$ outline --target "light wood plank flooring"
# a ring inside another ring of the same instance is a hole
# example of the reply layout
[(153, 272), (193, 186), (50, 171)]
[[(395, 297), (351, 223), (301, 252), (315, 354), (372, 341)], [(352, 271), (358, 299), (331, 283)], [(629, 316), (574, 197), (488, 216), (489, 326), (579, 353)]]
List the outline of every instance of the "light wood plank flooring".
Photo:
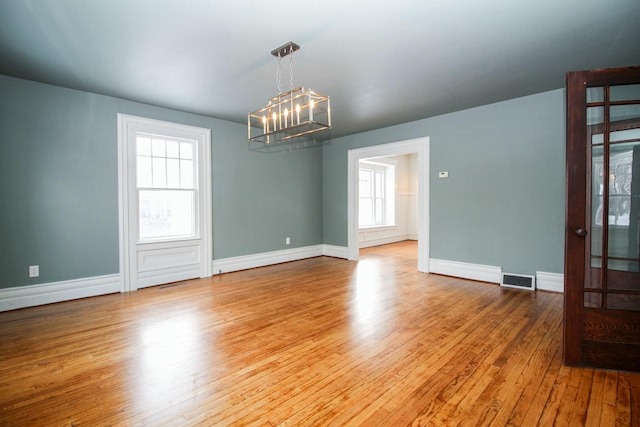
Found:
[(321, 257), (149, 289), (0, 313), (0, 426), (52, 426), (329, 425), (397, 425), (627, 426), (640, 424), (640, 374), (564, 367), (561, 362), (562, 294), (503, 289), (495, 285), (416, 272), (416, 242), (405, 242), (362, 250), (360, 263)]

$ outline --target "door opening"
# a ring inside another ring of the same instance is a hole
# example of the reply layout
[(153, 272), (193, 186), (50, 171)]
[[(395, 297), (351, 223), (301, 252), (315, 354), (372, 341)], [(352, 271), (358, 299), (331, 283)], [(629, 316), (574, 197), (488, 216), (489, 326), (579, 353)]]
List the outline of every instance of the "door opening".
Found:
[(418, 251), (418, 271), (429, 272), (429, 215), (429, 199), (428, 195), (429, 181), (429, 137), (415, 139), (349, 150), (348, 155), (348, 260), (358, 260), (359, 256), (359, 193), (358, 189), (360, 180), (359, 172), (361, 160), (375, 158), (414, 154), (417, 156), (417, 229)]

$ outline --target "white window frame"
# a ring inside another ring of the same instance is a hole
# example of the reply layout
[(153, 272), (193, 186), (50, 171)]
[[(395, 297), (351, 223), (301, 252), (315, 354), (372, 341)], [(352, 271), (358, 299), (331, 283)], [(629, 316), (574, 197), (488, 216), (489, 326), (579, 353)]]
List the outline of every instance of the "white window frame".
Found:
[[(359, 161), (359, 172), (363, 170), (370, 171), (374, 179), (371, 181), (371, 192), (373, 200), (373, 207), (372, 211), (373, 219), (373, 224), (360, 225), (360, 218), (358, 218), (358, 229), (363, 230), (377, 228), (392, 227), (396, 226), (395, 220), (396, 216), (396, 183), (397, 161), (393, 159), (363, 159)], [(384, 186), (382, 195), (376, 193), (375, 176), (378, 172), (383, 174)], [(377, 212), (376, 199), (383, 199), (382, 216), (381, 222), (376, 222)], [(361, 202), (361, 196), (357, 202)]]
[[(127, 292), (137, 290), (139, 286), (134, 267), (136, 263), (136, 253), (131, 246), (139, 242), (137, 228), (131, 226), (130, 216), (136, 211), (130, 207), (138, 207), (131, 192), (137, 191), (129, 185), (131, 181), (129, 163), (136, 161), (127, 142), (131, 140), (130, 136), (139, 132), (166, 135), (187, 139), (198, 139), (201, 143), (198, 152), (198, 179), (199, 212), (197, 229), (198, 237), (202, 241), (199, 255), (202, 261), (199, 266), (199, 277), (208, 277), (212, 275), (212, 194), (211, 149), (211, 130), (204, 128), (117, 113), (118, 131), (118, 167), (119, 235), (119, 255), (121, 292)], [(182, 239), (175, 242), (186, 241), (196, 239)]]
[[(153, 183), (147, 186), (143, 185), (136, 179), (136, 184), (137, 195), (136, 200), (139, 201), (141, 192), (163, 192), (165, 191), (191, 193), (192, 201), (197, 206), (204, 200), (200, 200), (200, 192), (198, 184), (201, 178), (201, 175), (198, 154), (198, 141), (184, 138), (168, 137), (161, 135), (156, 135), (144, 132), (139, 132), (135, 138), (143, 136), (152, 139), (156, 138), (168, 141), (174, 141), (180, 143), (186, 143), (191, 145), (193, 154), (191, 159), (192, 163), (191, 186), (187, 187), (181, 185), (173, 186), (167, 183), (163, 187)], [(147, 242), (197, 239), (201, 238), (200, 227), (201, 229), (200, 210), (194, 209), (192, 221), (192, 229), (190, 233), (184, 235), (143, 237), (141, 227), (138, 228), (137, 233), (138, 242), (143, 243)], [(163, 156), (142, 156), (136, 152), (136, 161), (141, 157), (150, 157), (152, 161), (151, 169), (153, 170), (153, 159), (172, 159), (167, 155)], [(141, 211), (142, 207), (138, 205), (137, 210), (139, 216)], [(183, 179), (181, 174), (179, 180)], [(182, 160), (180, 157), (176, 160)], [(153, 172), (151, 178), (153, 181)]]

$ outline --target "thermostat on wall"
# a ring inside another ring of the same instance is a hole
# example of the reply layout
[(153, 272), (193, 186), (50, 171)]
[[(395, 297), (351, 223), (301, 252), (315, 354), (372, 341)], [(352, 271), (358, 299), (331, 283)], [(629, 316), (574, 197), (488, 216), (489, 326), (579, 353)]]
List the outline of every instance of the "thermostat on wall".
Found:
[(448, 171), (440, 171), (438, 175), (439, 178), (448, 178), (449, 175)]

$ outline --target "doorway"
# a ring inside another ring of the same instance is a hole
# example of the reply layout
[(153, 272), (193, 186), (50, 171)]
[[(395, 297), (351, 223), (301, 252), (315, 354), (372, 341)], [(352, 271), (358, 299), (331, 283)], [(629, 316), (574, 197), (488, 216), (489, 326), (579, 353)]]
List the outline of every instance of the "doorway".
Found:
[(422, 272), (429, 272), (429, 199), (428, 195), (429, 183), (429, 137), (420, 138), (349, 150), (348, 155), (348, 260), (359, 260), (358, 194), (359, 178), (359, 165), (361, 160), (366, 159), (413, 154), (417, 155), (418, 172), (417, 209), (418, 262), (417, 269)]
[(616, 69), (574, 72), (567, 73), (567, 212), (565, 242), (566, 253), (565, 260), (564, 358), (566, 364), (604, 368), (640, 371), (640, 86), (640, 66)]
[(121, 286), (122, 293), (146, 287), (211, 275), (212, 244), (211, 227), (211, 185), (210, 130), (206, 129), (126, 115), (118, 114), (119, 202)]
[(417, 241), (417, 165), (417, 154), (412, 154), (404, 155), (363, 159), (359, 163), (358, 209), (359, 243), (359, 249), (410, 240)]

